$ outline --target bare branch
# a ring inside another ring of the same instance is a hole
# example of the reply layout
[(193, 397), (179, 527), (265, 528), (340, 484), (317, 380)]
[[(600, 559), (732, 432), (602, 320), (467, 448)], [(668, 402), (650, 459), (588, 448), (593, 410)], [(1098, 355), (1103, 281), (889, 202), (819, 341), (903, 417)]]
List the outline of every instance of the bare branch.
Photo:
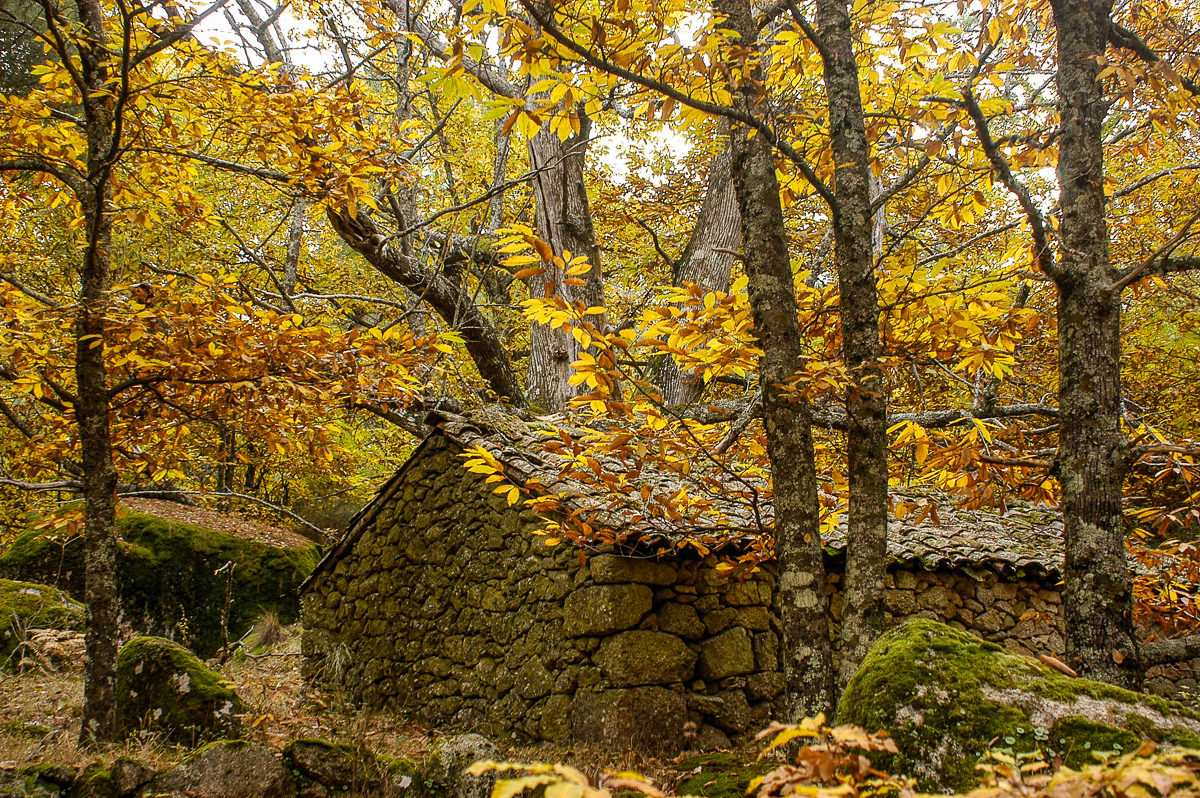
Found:
[[(317, 533), (323, 537), (324, 531), (289, 509), (252, 495), (234, 492), (223, 491), (225, 492), (196, 490), (176, 490), (172, 492), (182, 495), (192, 495), (236, 498), (256, 503), (288, 517), (308, 529)], [(152, 496), (161, 496), (161, 491), (121, 491), (118, 495), (125, 497)]]
[(1021, 458), (1007, 458), (978, 453), (975, 457), (981, 462), (998, 465), (1014, 467), (1040, 469), (1052, 469), (1055, 465), (1053, 461)]
[(14, 487), (31, 492), (45, 492), (65, 490), (76, 490), (82, 488), (82, 483), (75, 480), (65, 480), (56, 482), (40, 483), (31, 483), (0, 476), (0, 485), (4, 485)]
[(753, 128), (768, 141), (782, 154), (795, 164), (806, 180), (831, 208), (836, 207), (836, 199), (832, 191), (817, 174), (815, 170), (803, 155), (781, 138), (772, 127), (752, 114), (730, 107), (694, 98), (663, 82), (649, 78), (600, 57), (591, 50), (580, 45), (564, 33), (555, 22), (544, 14), (529, 0), (521, 0), (522, 7), (537, 20), (545, 32), (589, 65), (635, 84), (664, 95), (683, 105), (713, 116), (725, 117)]
[(37, 172), (51, 175), (70, 188), (77, 198), (82, 199), (86, 196), (87, 186), (82, 176), (67, 168), (38, 158), (10, 158), (0, 160), (0, 172), (10, 171), (31, 172)]
[(230, 172), (256, 177), (273, 182), (289, 183), (293, 180), (286, 174), (265, 168), (248, 166), (236, 162), (208, 156), (189, 150), (175, 150), (153, 147), (130, 148), (130, 152), (139, 152), (156, 153), (193, 160)]
[(1136, 281), (1159, 260), (1164, 260), (1166, 256), (1180, 244), (1193, 224), (1200, 216), (1200, 210), (1196, 210), (1182, 225), (1172, 238), (1161, 246), (1151, 255), (1108, 287), (1107, 291), (1119, 291)]

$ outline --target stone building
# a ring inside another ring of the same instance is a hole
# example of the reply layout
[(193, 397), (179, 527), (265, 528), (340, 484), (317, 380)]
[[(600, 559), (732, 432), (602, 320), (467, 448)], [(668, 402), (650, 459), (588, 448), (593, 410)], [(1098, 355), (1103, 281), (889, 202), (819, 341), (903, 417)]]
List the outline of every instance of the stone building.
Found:
[[(781, 709), (780, 636), (775, 581), (770, 562), (744, 580), (722, 576), (716, 556), (636, 556), (649, 546), (585, 552), (567, 544), (549, 548), (534, 532), (541, 522), (491, 491), (493, 486), (463, 467), (463, 450), (483, 445), (500, 461), (513, 481), (546, 467), (536, 428), (494, 411), (478, 417), (432, 417), (433, 431), (362, 512), (307, 580), (302, 604), (305, 677), (364, 705), (402, 712), (428, 726), (479, 731), (497, 738), (522, 741), (572, 737), (600, 744), (665, 750), (722, 745), (759, 729)], [(937, 523), (891, 523), (887, 604), (892, 621), (917, 616), (940, 620), (1029, 654), (1061, 654), (1063, 648), (1057, 568), (1062, 556), (1058, 528), (1049, 512), (967, 513), (943, 508)], [(831, 615), (841, 618), (838, 533), (828, 539)]]

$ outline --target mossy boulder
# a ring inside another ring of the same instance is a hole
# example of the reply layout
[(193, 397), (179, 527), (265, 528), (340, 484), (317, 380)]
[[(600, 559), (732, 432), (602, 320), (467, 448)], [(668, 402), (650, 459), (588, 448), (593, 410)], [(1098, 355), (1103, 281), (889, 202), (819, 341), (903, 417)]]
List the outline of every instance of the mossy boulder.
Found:
[(85, 610), (83, 605), (71, 599), (64, 593), (48, 585), (0, 579), (0, 664), (16, 662), (23, 654), (17, 650), (30, 630), (41, 629), (82, 632), (85, 621)]
[(363, 745), (331, 742), (316, 738), (305, 738), (292, 741), (284, 750), (284, 763), (290, 763), (302, 796), (306, 794), (320, 794), (320, 790), (304, 790), (314, 784), (334, 793), (349, 793), (355, 795), (386, 795), (397, 796), (409, 793), (419, 794), (425, 782), (413, 760), (377, 755)]
[(1144, 738), (1194, 747), (1200, 745), (1200, 714), (1178, 704), (1100, 683), (1064, 675), (1029, 658), (1017, 656), (975, 636), (930, 620), (910, 620), (879, 639), (846, 689), (838, 709), (837, 723), (858, 725), (870, 732), (885, 730), (895, 739), (900, 754), (876, 762), (883, 769), (915, 776), (921, 789), (966, 792), (980, 781), (975, 766), (991, 745), (1017, 753), (1041, 750), (1049, 757), (1061, 755), (1065, 764), (1074, 768), (1095, 763), (1094, 751), (1128, 751)]
[(208, 667), (185, 648), (162, 638), (140, 637), (124, 645), (118, 654), (118, 728), (123, 735), (149, 731), (162, 733), (167, 739), (186, 744), (223, 737), (237, 737), (240, 732), (239, 713), (245, 712), (245, 706), (238, 695), (219, 673)]
[[(213, 573), (228, 561), (235, 563), (229, 631), (231, 641), (240, 638), (263, 612), (276, 612), (283, 624), (295, 623), (299, 616), (298, 584), (313, 570), (320, 556), (316, 544), (295, 548), (280, 547), (218, 531), (127, 511), (118, 520), (117, 578), (120, 604), (125, 619), (137, 632), (177, 638), (204, 656), (212, 655), (221, 644), (220, 617), (226, 590), (225, 575)], [(62, 541), (46, 537), (34, 529), (20, 535), (0, 558), (0, 576), (55, 584), (74, 598), (82, 598), (84, 587), (83, 546), (80, 537)]]
[(342, 791), (357, 787), (361, 789), (378, 781), (376, 756), (364, 746), (341, 743), (335, 743), (313, 738), (294, 740), (285, 750), (285, 758), (290, 760), (294, 769), (304, 776), (333, 790)]
[(497, 779), (494, 771), (475, 776), (465, 772), (471, 765), (479, 761), (500, 759), (499, 751), (491, 741), (477, 733), (442, 737), (431, 748), (426, 765), (426, 773), (434, 789), (453, 798), (490, 798)]

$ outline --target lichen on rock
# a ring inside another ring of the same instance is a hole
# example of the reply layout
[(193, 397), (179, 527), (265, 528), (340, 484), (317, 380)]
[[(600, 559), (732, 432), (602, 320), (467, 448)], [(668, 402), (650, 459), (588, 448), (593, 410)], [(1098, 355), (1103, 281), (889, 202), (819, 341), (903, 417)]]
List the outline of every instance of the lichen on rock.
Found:
[(118, 725), (120, 733), (125, 735), (148, 731), (158, 732), (173, 741), (187, 743), (223, 737), (237, 737), (240, 732), (239, 714), (246, 710), (239, 696), (220, 674), (208, 667), (182, 646), (161, 638), (143, 637), (134, 639), (121, 648), (118, 657)]
[(1092, 751), (1127, 749), (1132, 742), (1144, 738), (1193, 746), (1200, 742), (1200, 715), (1179, 704), (1084, 679), (1070, 678), (1030, 658), (1014, 655), (973, 635), (933, 621), (911, 620), (880, 637), (847, 687), (839, 705), (837, 723), (858, 725), (870, 732), (885, 730), (893, 736), (901, 752), (879, 766), (916, 777), (921, 789), (967, 791), (980, 781), (975, 766), (992, 742), (1019, 753), (1041, 748), (1048, 756), (1061, 755), (1068, 765), (1093, 764)]

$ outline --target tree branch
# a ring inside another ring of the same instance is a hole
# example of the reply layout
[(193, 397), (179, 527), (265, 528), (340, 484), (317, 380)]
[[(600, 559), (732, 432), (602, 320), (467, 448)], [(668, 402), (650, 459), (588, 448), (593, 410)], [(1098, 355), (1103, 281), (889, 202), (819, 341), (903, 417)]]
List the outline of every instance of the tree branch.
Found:
[[(1110, 27), (1108, 38), (1110, 43), (1119, 48), (1131, 50), (1142, 60), (1147, 63), (1152, 64), (1162, 61), (1161, 57), (1156, 53), (1132, 30), (1113, 22)], [(1195, 82), (1177, 73), (1180, 80), (1181, 85), (1194, 95), (1200, 94), (1200, 89)]]
[(963, 104), (976, 127), (981, 146), (1001, 181), (1016, 198), (1024, 211), (1029, 222), (1036, 249), (1036, 258), (1039, 266), (1046, 275), (1054, 278), (1059, 271), (1052, 256), (1044, 217), (1024, 185), (1016, 177), (992, 138), (988, 124), (969, 86), (962, 87)]
[(31, 483), (0, 476), (0, 485), (4, 485), (14, 487), (31, 492), (44, 492), (64, 490), (76, 490), (82, 488), (82, 483), (74, 480), (65, 480), (56, 482), (42, 483)]
[(1157, 260), (1162, 260), (1181, 243), (1190, 228), (1200, 215), (1200, 210), (1197, 210), (1185, 221), (1174, 235), (1151, 255), (1108, 287), (1107, 291), (1119, 291), (1138, 280)]
[[(1164, 257), (1151, 261), (1140, 276), (1161, 275), (1196, 271), (1200, 271), (1200, 255), (1191, 255), (1176, 257)], [(1123, 277), (1116, 285), (1123, 287), (1128, 284)]]
[(70, 188), (77, 198), (82, 200), (86, 194), (87, 188), (86, 183), (81, 176), (68, 172), (65, 168), (37, 158), (9, 158), (0, 160), (0, 172), (8, 171), (37, 172), (51, 175)]
[(541, 13), (530, 0), (520, 0), (523, 7), (551, 37), (593, 67), (673, 99), (683, 105), (713, 116), (725, 117), (754, 129), (797, 166), (806, 180), (831, 208), (836, 208), (836, 199), (832, 191), (817, 174), (815, 170), (795, 148), (781, 139), (775, 130), (752, 114), (741, 110), (694, 98), (663, 82), (646, 77), (600, 57), (590, 50), (578, 44), (564, 33), (553, 20)]
[(1147, 668), (1157, 665), (1171, 664), (1200, 657), (1200, 636), (1195, 635), (1187, 637), (1144, 643), (1140, 646), (1140, 657), (1143, 667)]
[[(173, 493), (185, 495), (213, 496), (217, 497), (236, 498), (256, 503), (288, 517), (310, 530), (315, 532), (324, 537), (325, 532), (291, 510), (252, 495), (228, 491), (174, 490)], [(156, 496), (162, 496), (162, 491), (119, 491), (118, 495), (123, 497)]]

